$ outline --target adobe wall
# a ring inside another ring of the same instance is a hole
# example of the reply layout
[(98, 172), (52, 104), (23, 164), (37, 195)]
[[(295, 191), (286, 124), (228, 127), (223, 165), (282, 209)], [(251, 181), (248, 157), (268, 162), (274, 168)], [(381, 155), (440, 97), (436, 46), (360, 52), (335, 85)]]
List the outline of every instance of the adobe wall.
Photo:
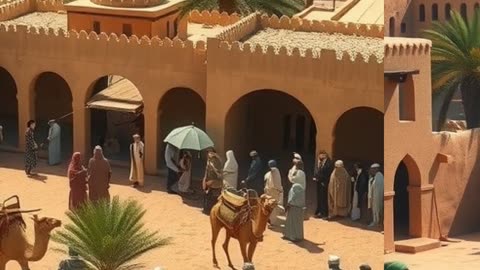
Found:
[(233, 24), (237, 22), (241, 19), (239, 15), (235, 14), (229, 14), (225, 12), (220, 13), (216, 10), (210, 11), (205, 10), (201, 11), (195, 10), (190, 12), (188, 18), (188, 22), (199, 24), (212, 25), (218, 25), (225, 26)]
[(10, 20), (29, 13), (38, 11), (39, 12), (56, 12), (60, 10), (64, 10), (63, 0), (17, 0), (8, 2), (6, 1), (0, 1), (0, 21)]

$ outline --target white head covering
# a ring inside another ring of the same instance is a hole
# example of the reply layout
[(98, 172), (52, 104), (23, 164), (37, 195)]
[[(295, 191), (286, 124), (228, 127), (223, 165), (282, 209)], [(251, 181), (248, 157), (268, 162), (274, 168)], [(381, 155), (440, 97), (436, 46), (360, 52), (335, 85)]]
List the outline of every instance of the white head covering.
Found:
[(344, 164), (342, 160), (337, 160), (335, 163), (335, 167), (339, 168), (340, 167), (344, 167)]
[(301, 160), (302, 160), (302, 159), (301, 155), (297, 153), (293, 153), (294, 155), (294, 159)]
[(224, 171), (235, 172), (238, 170), (238, 164), (234, 155), (234, 151), (230, 150), (226, 152), (227, 159), (224, 165)]
[(370, 168), (380, 168), (380, 165), (377, 163), (373, 163), (375, 164), (372, 164)]
[(334, 255), (329, 255), (329, 257), (328, 261), (329, 265), (339, 265), (340, 263), (340, 258), (338, 256)]

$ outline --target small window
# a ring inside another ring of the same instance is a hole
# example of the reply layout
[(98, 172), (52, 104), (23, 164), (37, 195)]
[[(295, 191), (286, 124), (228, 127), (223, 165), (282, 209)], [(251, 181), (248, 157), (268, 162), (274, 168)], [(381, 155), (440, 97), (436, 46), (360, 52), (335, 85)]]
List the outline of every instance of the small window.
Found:
[(393, 17), (392, 16), (389, 20), (389, 36), (391, 36), (391, 37), (395, 36), (395, 18)]
[(426, 21), (425, 20), (425, 7), (422, 3), (419, 7), (419, 20), (422, 22)]
[(101, 26), (99, 21), (94, 21), (93, 24), (93, 31), (98, 34), (100, 34), (101, 30)]
[(128, 37), (130, 37), (132, 34), (132, 25), (130, 24), (123, 24), (122, 29), (122, 33), (126, 35)]
[(433, 4), (432, 7), (432, 20), (434, 21), (438, 20), (438, 6), (437, 4)]
[(413, 80), (410, 75), (407, 80), (403, 83), (398, 83), (399, 113), (399, 119), (402, 121), (415, 121), (415, 102), (414, 91)]
[(406, 23), (401, 23), (401, 33), (406, 33)]
[(445, 16), (446, 20), (450, 20), (451, 18), (451, 6), (450, 4), (446, 4), (445, 9)]
[(467, 7), (465, 3), (464, 2), (461, 6), (461, 15), (466, 21), (467, 19)]
[(170, 37), (170, 23), (168, 20), (167, 23), (166, 30), (167, 28), (166, 35), (169, 39)]
[(174, 36), (177, 36), (178, 32), (178, 18), (174, 20), (174, 26), (173, 33), (174, 31)]
[(477, 2), (474, 6), (474, 10), (478, 10), (480, 6), (479, 2), (478, 4)]

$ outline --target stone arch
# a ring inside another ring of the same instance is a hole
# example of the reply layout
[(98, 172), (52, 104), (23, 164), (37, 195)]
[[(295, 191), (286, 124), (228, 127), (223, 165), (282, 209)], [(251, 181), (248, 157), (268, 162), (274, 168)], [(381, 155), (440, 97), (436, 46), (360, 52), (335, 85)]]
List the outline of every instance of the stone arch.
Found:
[(225, 132), (224, 138), (225, 150), (233, 150), (240, 165), (248, 168), (249, 156), (249, 150), (256, 149), (264, 160), (275, 159), (282, 171), (287, 171), (291, 165), (292, 151), (298, 152), (302, 155), (307, 167), (313, 164), (315, 149), (316, 125), (312, 114), (305, 104), (295, 97), (283, 91), (270, 89), (260, 89), (251, 91), (235, 100), (226, 113), (224, 122)]
[(389, 35), (390, 37), (394, 37), (395, 35), (395, 18), (393, 17), (392, 16), (389, 20)]
[(3, 136), (3, 144), (15, 147), (19, 146), (18, 145), (19, 132), (18, 119), (18, 109), (17, 90), (17, 86), (14, 78), (10, 72), (6, 69), (0, 66), (0, 94), (1, 98), (0, 107), (0, 125), (4, 129), (1, 131)]
[(69, 158), (73, 150), (73, 119), (72, 114), (73, 110), (72, 106), (73, 100), (71, 89), (66, 80), (60, 75), (54, 72), (42, 72), (33, 81), (32, 95), (34, 107), (34, 118), (37, 122), (36, 133), (36, 140), (41, 143), (45, 142), (47, 137), (49, 127), (47, 122), (51, 119), (56, 119), (61, 128), (61, 140), (62, 158), (65, 159)]
[(424, 4), (420, 4), (419, 9), (419, 21), (421, 22), (425, 22), (425, 6)]
[(361, 161), (364, 163), (383, 163), (384, 149), (384, 133), (383, 128), (384, 126), (383, 113), (376, 109), (369, 107), (356, 107), (345, 112), (338, 118), (332, 135), (334, 136), (333, 149), (333, 157), (336, 159), (341, 159), (348, 162)]
[[(123, 161), (129, 161), (129, 146), (131, 142), (131, 136), (136, 133), (144, 137), (144, 116), (141, 106), (137, 113), (129, 112), (124, 112), (112, 110), (94, 109), (87, 109), (86, 118), (91, 131), (86, 134), (88, 143), (86, 147), (92, 148), (96, 145), (101, 145), (104, 149), (104, 153), (109, 159)], [(114, 84), (122, 80), (127, 80), (137, 88), (138, 94), (143, 99), (141, 92), (137, 84), (127, 77), (116, 74), (111, 74), (99, 77), (92, 82), (86, 92), (85, 99), (85, 105), (94, 96), (101, 91)]]
[(192, 124), (203, 130), (206, 128), (206, 104), (204, 98), (196, 91), (190, 88), (184, 87), (174, 87), (165, 92), (158, 103), (158, 129), (157, 133), (158, 139), (158, 162), (163, 164), (164, 160), (164, 150), (165, 146), (163, 141), (170, 131), (176, 128)]
[(412, 237), (418, 237), (421, 233), (421, 217), (418, 216), (420, 204), (420, 199), (421, 193), (414, 189), (419, 187), (421, 182), (421, 177), (419, 167), (411, 155), (407, 154), (399, 163), (395, 171), (394, 184), (394, 203), (393, 207), (394, 213), (394, 232), (395, 240), (403, 240)]

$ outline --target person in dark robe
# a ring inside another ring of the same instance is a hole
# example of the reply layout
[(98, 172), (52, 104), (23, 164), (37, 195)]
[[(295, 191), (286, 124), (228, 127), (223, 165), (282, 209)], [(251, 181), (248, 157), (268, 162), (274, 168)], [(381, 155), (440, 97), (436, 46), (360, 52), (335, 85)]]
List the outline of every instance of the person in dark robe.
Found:
[(358, 196), (358, 204), (357, 206), (360, 210), (360, 216), (362, 220), (365, 220), (368, 215), (368, 192), (369, 180), (368, 171), (363, 168), (361, 163), (358, 162), (354, 164), (354, 168), (355, 172), (354, 176), (356, 180), (356, 188), (355, 186)]
[(257, 152), (254, 150), (250, 152), (250, 156), (252, 159), (252, 161), (249, 169), (247, 178), (243, 181), (242, 182), (248, 189), (252, 189), (256, 191), (258, 196), (262, 195), (264, 191), (264, 187), (263, 170), (264, 169), (262, 161), (260, 157)]
[(87, 175), (87, 169), (82, 165), (80, 152), (75, 152), (72, 156), (72, 158), (68, 168), (68, 175), (70, 187), (69, 202), (69, 210), (73, 211), (79, 207), (83, 203), (87, 200), (87, 183), (86, 179)]
[(210, 211), (217, 201), (218, 198), (221, 193), (221, 190), (223, 186), (223, 174), (222, 170), (223, 166), (219, 156), (217, 154), (214, 149), (209, 149), (207, 163), (204, 177), (202, 183), (202, 187), (205, 193), (204, 200), (203, 212), (206, 214), (210, 214)]
[(111, 168), (108, 160), (104, 157), (102, 148), (100, 146), (96, 146), (94, 150), (94, 156), (90, 159), (88, 167), (88, 179), (89, 199), (92, 201), (97, 201), (103, 199), (110, 200), (109, 188), (109, 184), (111, 176)]
[(35, 143), (34, 132), (36, 125), (36, 124), (35, 120), (29, 120), (27, 123), (27, 129), (25, 135), (26, 148), (25, 149), (25, 171), (27, 175), (27, 176), (31, 176), (35, 174), (36, 173), (32, 173), (32, 171), (37, 165), (37, 156), (38, 146), (36, 142)]
[(318, 157), (314, 172), (314, 176), (313, 180), (317, 183), (317, 208), (315, 214), (316, 218), (326, 218), (329, 216), (328, 207), (328, 187), (330, 179), (332, 173), (334, 168), (333, 163), (325, 151), (320, 151)]

